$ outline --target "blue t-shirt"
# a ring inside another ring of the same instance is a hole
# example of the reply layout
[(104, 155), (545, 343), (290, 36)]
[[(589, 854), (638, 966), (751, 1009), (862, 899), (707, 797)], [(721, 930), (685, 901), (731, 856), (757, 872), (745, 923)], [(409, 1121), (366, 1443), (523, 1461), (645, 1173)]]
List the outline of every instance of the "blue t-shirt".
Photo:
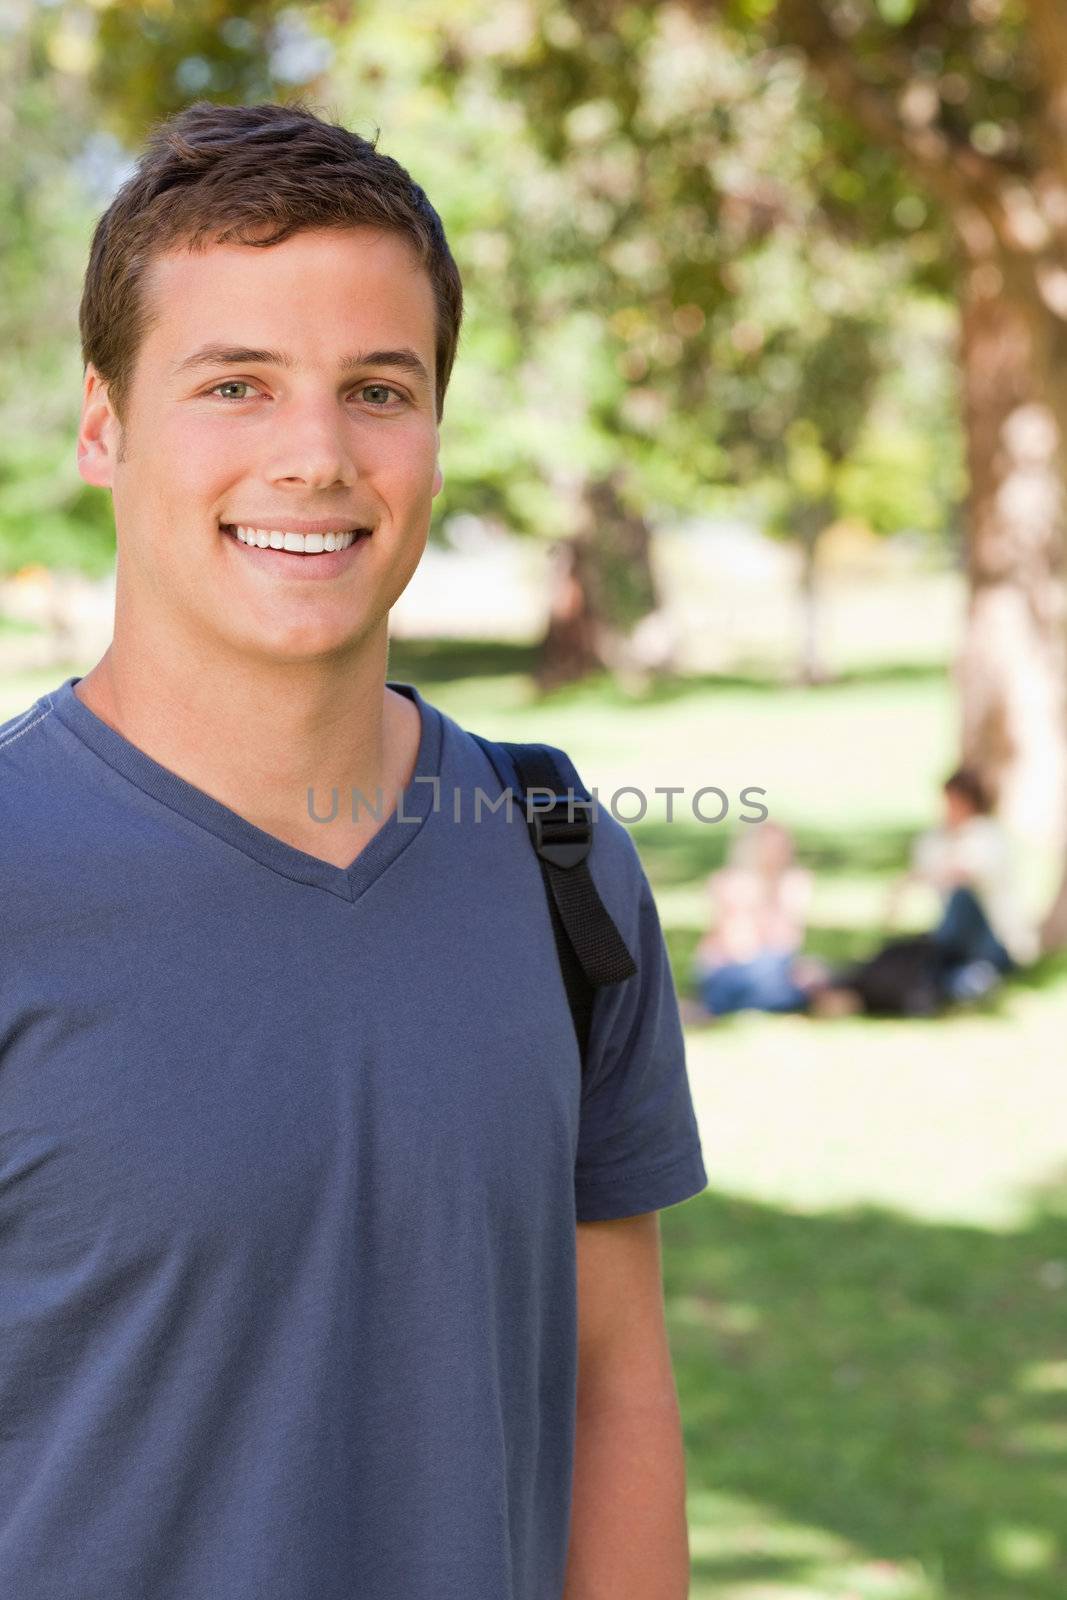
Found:
[(519, 805), (472, 816), (474, 789), (499, 799), (502, 787), (475, 738), (403, 682), (423, 721), (416, 771), (397, 808), (347, 870), (283, 843), (147, 756), (78, 700), (73, 676), (0, 731), (0, 1593), (14, 1600), (560, 1600), (569, 1530), (576, 1387), (575, 1221), (624, 1217), (674, 1205), (706, 1187), (674, 989), (654, 902), (628, 831), (601, 809), (589, 864), (602, 898), (639, 964), (638, 975), (597, 992), (584, 1086), (540, 872)]

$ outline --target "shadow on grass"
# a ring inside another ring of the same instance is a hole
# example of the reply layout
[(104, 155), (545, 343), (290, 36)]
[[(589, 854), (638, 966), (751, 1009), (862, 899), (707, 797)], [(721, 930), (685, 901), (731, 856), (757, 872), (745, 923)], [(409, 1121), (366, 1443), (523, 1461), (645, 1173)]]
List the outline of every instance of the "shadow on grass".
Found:
[(940, 681), (946, 678), (949, 669), (947, 664), (934, 662), (900, 662), (865, 665), (836, 673), (831, 681), (831, 685), (864, 685), (917, 683)]
[(451, 682), (455, 680), (532, 673), (536, 658), (536, 647), (504, 641), (455, 639), (394, 639), (389, 642), (388, 677), (394, 681), (413, 682), (418, 686)]
[[(1067, 1593), (1067, 1334), (1067, 1174), (1051, 1184), (1029, 1226), (1014, 1235), (919, 1222), (874, 1207), (803, 1216), (708, 1191), (662, 1217), (667, 1308), (689, 1463), (689, 1489), (697, 1506), (715, 1496), (746, 1496), (761, 1506), (765, 1530), (780, 1522), (805, 1525), (850, 1542), (848, 1559), (922, 1563), (933, 1594), (964, 1600), (1057, 1600)], [(801, 1587), (816, 1577), (803, 1553), (768, 1556), (770, 1541), (748, 1561), (728, 1537), (717, 1557), (715, 1529), (692, 1517), (694, 1600), (718, 1595), (722, 1584), (768, 1577)], [(819, 1593), (838, 1594), (825, 1553), (819, 1555)]]
[(947, 668), (940, 663), (915, 663), (901, 662), (862, 666), (835, 673), (820, 682), (808, 684), (788, 674), (768, 672), (757, 667), (727, 673), (665, 674), (653, 680), (644, 694), (635, 697), (645, 704), (675, 701), (689, 694), (705, 695), (710, 691), (790, 692), (817, 695), (822, 691), (848, 687), (936, 682), (945, 678)]
[[(782, 674), (754, 667), (730, 672), (694, 673), (666, 673), (655, 676), (643, 691), (628, 691), (606, 670), (539, 695), (541, 704), (568, 704), (594, 697), (598, 703), (617, 705), (670, 703), (691, 695), (701, 697), (714, 690), (771, 693), (793, 690), (816, 694), (827, 688), (937, 681), (945, 676), (946, 668), (941, 664), (900, 662), (859, 667), (837, 673), (820, 684), (806, 685)], [(389, 674), (392, 678), (419, 683), (439, 683), (472, 677), (523, 674), (533, 677), (539, 654), (538, 643), (440, 638), (412, 639), (395, 638), (390, 641)]]
[[(539, 657), (538, 643), (440, 638), (412, 639), (390, 639), (389, 677), (420, 683), (440, 683), (472, 677), (525, 674), (532, 680)], [(761, 672), (725, 674), (667, 674), (655, 677), (644, 692), (629, 692), (606, 670), (540, 693), (537, 703), (545, 705), (567, 705), (592, 698), (601, 705), (653, 704), (706, 693), (709, 688), (729, 690), (778, 691), (787, 686), (782, 678)]]
[[(790, 829), (795, 839), (798, 863), (819, 875), (852, 874), (891, 874), (905, 869), (914, 830), (906, 827), (852, 828), (846, 832), (837, 827), (825, 829), (800, 826)], [(649, 864), (657, 885), (672, 886), (696, 880), (723, 864), (731, 841), (740, 830), (712, 823), (702, 824), (687, 820), (668, 822), (664, 816), (658, 820), (627, 825), (642, 858)]]

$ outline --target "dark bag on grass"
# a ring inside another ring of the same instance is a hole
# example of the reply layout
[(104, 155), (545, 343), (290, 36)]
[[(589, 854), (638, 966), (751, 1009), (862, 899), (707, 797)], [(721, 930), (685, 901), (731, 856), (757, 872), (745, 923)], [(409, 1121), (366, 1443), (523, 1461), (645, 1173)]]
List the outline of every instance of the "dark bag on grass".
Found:
[(932, 1016), (942, 1008), (944, 997), (942, 983), (944, 953), (928, 933), (891, 940), (869, 960), (853, 965), (844, 980), (858, 992), (868, 1013), (876, 1015)]

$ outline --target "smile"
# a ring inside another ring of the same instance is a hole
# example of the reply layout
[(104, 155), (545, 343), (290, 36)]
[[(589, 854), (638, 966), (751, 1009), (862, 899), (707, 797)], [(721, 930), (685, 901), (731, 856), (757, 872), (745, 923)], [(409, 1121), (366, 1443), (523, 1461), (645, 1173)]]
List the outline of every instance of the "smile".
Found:
[(251, 526), (233, 525), (222, 523), (222, 531), (233, 536), (241, 543), (250, 547), (267, 548), (301, 554), (315, 554), (346, 549), (359, 538), (369, 536), (370, 529), (350, 529), (304, 535), (297, 532), (259, 529)]
[(325, 533), (302, 534), (295, 531), (258, 529), (250, 526), (219, 523), (224, 540), (234, 549), (243, 551), (238, 560), (251, 572), (258, 572), (263, 579), (288, 580), (324, 580), (341, 579), (353, 569), (363, 565), (362, 552), (369, 548), (372, 541), (372, 530), (363, 528), (330, 530)]

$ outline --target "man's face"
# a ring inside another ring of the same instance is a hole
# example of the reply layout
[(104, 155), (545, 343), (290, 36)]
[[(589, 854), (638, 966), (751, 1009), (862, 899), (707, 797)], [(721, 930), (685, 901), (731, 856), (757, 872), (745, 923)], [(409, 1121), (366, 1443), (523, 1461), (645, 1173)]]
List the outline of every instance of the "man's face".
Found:
[[(273, 246), (214, 245), (197, 254), (182, 248), (151, 262), (144, 291), (155, 319), (138, 352), (122, 430), (92, 367), (87, 374), (79, 452), (81, 476), (113, 491), (119, 558), (119, 601), (132, 621), (132, 638), (228, 650), (305, 661), (344, 650), (385, 629), (388, 611), (409, 582), (426, 545), (433, 496), (441, 489), (434, 390), (435, 310), (431, 281), (406, 240), (394, 234), (364, 227), (341, 231), (309, 229)], [(366, 530), (346, 549), (321, 555), (245, 547), (230, 528), (301, 533), (312, 520), (328, 530)], [(286, 364), (255, 356), (275, 351)]]

